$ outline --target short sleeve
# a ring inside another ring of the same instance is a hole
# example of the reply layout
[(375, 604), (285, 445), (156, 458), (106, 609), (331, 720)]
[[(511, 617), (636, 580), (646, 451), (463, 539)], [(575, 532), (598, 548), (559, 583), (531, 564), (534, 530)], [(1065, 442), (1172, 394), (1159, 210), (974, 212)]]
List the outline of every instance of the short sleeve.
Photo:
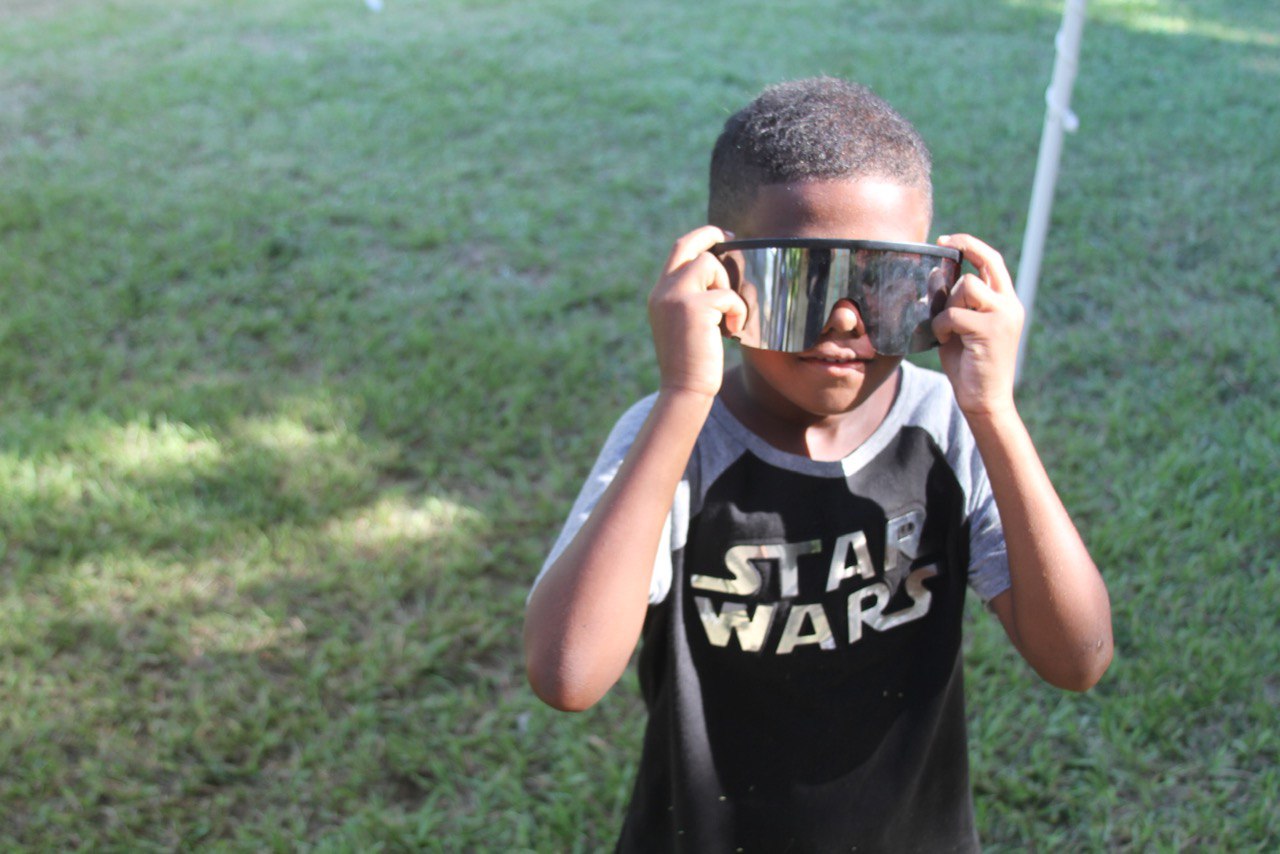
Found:
[(940, 448), (964, 495), (964, 520), (968, 528), (969, 550), (968, 585), (985, 604), (1011, 586), (1009, 566), (1002, 524), (985, 467), (968, 424), (956, 403), (949, 383), (943, 375), (904, 363), (899, 405), (894, 408), (901, 423), (892, 427), (917, 426), (926, 429)]
[(974, 469), (971, 482), (972, 493), (969, 504), (969, 544), (970, 550), (969, 585), (985, 604), (1011, 586), (1008, 558), (1002, 524), (983, 464), (975, 449), (970, 463)]
[[(530, 595), (552, 564), (567, 548), (591, 514), (599, 500), (612, 482), (654, 405), (656, 395), (650, 395), (629, 408), (613, 427), (574, 503), (566, 521), (543, 564), (530, 590)], [(671, 549), (664, 547), (657, 550), (650, 585), (650, 602), (655, 603), (664, 599), (670, 587), (672, 574)], [(669, 512), (664, 525), (662, 543), (670, 543), (673, 539), (673, 514)], [(682, 496), (687, 500), (687, 487), (682, 483), (677, 495), (677, 504)]]

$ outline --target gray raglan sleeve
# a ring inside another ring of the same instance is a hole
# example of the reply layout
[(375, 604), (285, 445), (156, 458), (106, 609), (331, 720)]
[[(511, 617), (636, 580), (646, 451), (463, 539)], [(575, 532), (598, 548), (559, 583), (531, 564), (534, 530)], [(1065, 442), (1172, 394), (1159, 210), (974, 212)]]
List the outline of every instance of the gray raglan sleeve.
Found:
[(983, 462), (974, 447), (970, 453), (967, 462), (970, 469), (969, 498), (969, 530), (970, 552), (969, 585), (985, 604), (1011, 586), (1010, 572), (1003, 528)]
[[(576, 499), (565, 523), (531, 588), (531, 593), (553, 563), (566, 549), (586, 521), (617, 473), (654, 404), (656, 396), (652, 395), (635, 404), (623, 414), (611, 431)], [(672, 568), (670, 547), (658, 548), (650, 584), (650, 602), (655, 603), (663, 599), (670, 587)], [(662, 544), (672, 542), (672, 513), (669, 513), (664, 524)], [(677, 494), (677, 505), (688, 492), (683, 482)]]
[(947, 379), (937, 372), (916, 369), (911, 372), (910, 394), (919, 396), (914, 402), (919, 408), (913, 417), (929, 425), (962, 489), (966, 501), (965, 514), (969, 529), (969, 587), (986, 603), (1011, 586), (1009, 565), (1002, 524), (984, 464), (966, 420), (956, 404)]

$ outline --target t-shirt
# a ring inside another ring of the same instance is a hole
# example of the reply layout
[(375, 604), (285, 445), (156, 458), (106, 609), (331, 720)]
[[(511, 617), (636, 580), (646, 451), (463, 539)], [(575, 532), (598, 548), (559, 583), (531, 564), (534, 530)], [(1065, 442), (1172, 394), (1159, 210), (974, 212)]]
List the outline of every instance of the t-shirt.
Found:
[[(885, 420), (868, 440), (843, 460), (828, 462), (778, 451), (751, 432), (717, 399), (696, 444), (667, 520), (668, 545), (656, 555), (639, 662), (639, 680), (649, 716), (635, 788), (618, 845), (623, 851), (946, 851), (978, 849), (969, 783), (960, 639), (966, 586), (987, 602), (1010, 585), (1003, 534), (983, 464), (944, 376), (903, 363), (899, 391)], [(611, 480), (653, 404), (653, 395), (632, 407), (616, 424), (542, 571), (564, 550)]]

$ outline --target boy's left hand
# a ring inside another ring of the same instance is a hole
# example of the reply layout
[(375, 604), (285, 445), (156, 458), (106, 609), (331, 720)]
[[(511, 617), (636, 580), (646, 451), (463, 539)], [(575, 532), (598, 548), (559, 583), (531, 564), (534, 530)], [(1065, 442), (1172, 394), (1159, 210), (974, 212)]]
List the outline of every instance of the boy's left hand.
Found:
[(940, 343), (939, 351), (942, 367), (952, 384), (959, 407), (966, 415), (995, 414), (1013, 407), (1013, 391), (1018, 346), (1024, 318), (1024, 311), (1002, 257), (996, 250), (971, 235), (957, 234), (938, 238), (939, 245), (961, 250), (977, 272), (963, 275), (952, 290), (944, 308), (933, 320), (932, 328)]

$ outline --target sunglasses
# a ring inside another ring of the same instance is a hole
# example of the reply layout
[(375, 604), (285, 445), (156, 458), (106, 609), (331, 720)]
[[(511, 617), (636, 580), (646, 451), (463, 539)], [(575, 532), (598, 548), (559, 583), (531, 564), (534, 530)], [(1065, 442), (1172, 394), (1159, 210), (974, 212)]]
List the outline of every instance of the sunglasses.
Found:
[(930, 322), (941, 311), (960, 274), (962, 255), (958, 250), (927, 244), (850, 240), (788, 238), (763, 238), (724, 242), (711, 248), (728, 272), (731, 286), (747, 303), (748, 313), (743, 332), (736, 337), (746, 347), (801, 353), (817, 343), (837, 302), (849, 299), (860, 312), (869, 340), (879, 355), (899, 356), (926, 350), (938, 345)]

